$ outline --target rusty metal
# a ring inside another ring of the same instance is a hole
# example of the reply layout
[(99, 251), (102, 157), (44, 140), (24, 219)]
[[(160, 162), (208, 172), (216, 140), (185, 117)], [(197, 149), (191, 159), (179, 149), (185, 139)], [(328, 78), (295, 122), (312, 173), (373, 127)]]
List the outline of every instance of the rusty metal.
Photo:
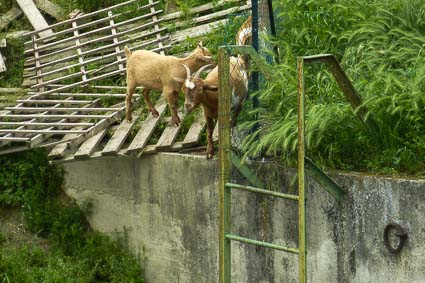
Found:
[(298, 236), (299, 242), (298, 246), (299, 252), (299, 282), (303, 283), (307, 282), (306, 245), (306, 233), (305, 210), (305, 126), (304, 101), (305, 97), (304, 90), (304, 77), (303, 73), (304, 59), (299, 57), (297, 61), (298, 85), (298, 169), (298, 194), (299, 198), (298, 205)]
[(365, 105), (363, 105), (361, 98), (358, 94), (356, 90), (344, 71), (341, 67), (337, 60), (335, 56), (331, 54), (319, 54), (321, 55), (307, 56), (303, 57), (305, 65), (309, 65), (313, 64), (322, 63), (326, 64), (343, 92), (345, 97), (352, 107), (355, 113), (358, 117), (364, 124), (373, 138), (374, 138), (377, 143), (380, 143), (380, 129), (376, 121), (373, 116)]
[[(384, 240), (384, 243), (387, 249), (392, 253), (399, 253), (402, 249), (404, 245), (404, 243), (408, 236), (407, 232), (404, 230), (402, 226), (396, 223), (392, 222), (388, 224), (387, 224), (384, 230), (383, 236)], [(396, 247), (393, 247), (389, 239), (389, 235), (391, 230), (395, 230), (395, 231), (394, 235), (399, 238), (398, 243)]]

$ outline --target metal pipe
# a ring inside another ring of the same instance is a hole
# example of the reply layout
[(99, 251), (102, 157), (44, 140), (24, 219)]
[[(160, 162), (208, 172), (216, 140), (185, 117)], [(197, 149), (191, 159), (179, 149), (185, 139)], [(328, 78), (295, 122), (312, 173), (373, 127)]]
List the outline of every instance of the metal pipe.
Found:
[(228, 239), (237, 241), (245, 243), (263, 247), (279, 250), (291, 253), (298, 254), (299, 254), (299, 250), (294, 248), (290, 248), (262, 241), (255, 240), (230, 234), (227, 234), (226, 237)]
[(294, 195), (287, 194), (274, 191), (271, 191), (258, 188), (254, 187), (230, 183), (226, 183), (226, 187), (245, 191), (250, 192), (257, 193), (274, 197), (278, 197), (280, 198), (293, 200), (297, 201), (299, 198), (298, 196)]

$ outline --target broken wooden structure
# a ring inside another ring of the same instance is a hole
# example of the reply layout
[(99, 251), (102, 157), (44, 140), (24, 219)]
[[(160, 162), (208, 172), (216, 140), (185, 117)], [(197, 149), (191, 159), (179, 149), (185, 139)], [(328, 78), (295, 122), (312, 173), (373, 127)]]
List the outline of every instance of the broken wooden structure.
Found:
[[(50, 157), (56, 159), (69, 159), (112, 154), (131, 154), (150, 153), (160, 151), (178, 151), (197, 144), (205, 126), (202, 115), (197, 115), (185, 133), (179, 133), (182, 127), (166, 126), (167, 122), (164, 117), (167, 108), (165, 103), (159, 98), (156, 106), (161, 115), (156, 118), (137, 109), (133, 115), (140, 117), (132, 122), (121, 121), (124, 116), (125, 82), (126, 61), (123, 48), (126, 44), (132, 50), (147, 49), (162, 53), (173, 45), (183, 41), (189, 36), (202, 35), (228, 20), (225, 15), (237, 12), (248, 10), (251, 5), (245, 1), (226, 0), (219, 3), (226, 9), (216, 12), (217, 6), (210, 4), (203, 5), (192, 10), (198, 15), (192, 20), (198, 26), (185, 29), (183, 25), (175, 22), (182, 16), (181, 12), (165, 15), (157, 7), (159, 1), (149, 0), (147, 4), (141, 5), (139, 0), (130, 0), (117, 5), (79, 16), (29, 33), (24, 36), (29, 39), (25, 44), (25, 85), (31, 88), (26, 98), (18, 100), (15, 106), (6, 108), (0, 114), (0, 154), (15, 152), (37, 147), (51, 147)], [(176, 31), (168, 33), (166, 23), (172, 23)], [(154, 143), (149, 140), (154, 132), (157, 137)], [(112, 79), (117, 86), (109, 86)], [(136, 105), (141, 96), (136, 96)], [(228, 9), (228, 3), (235, 4)], [(53, 32), (46, 35), (49, 30)]]

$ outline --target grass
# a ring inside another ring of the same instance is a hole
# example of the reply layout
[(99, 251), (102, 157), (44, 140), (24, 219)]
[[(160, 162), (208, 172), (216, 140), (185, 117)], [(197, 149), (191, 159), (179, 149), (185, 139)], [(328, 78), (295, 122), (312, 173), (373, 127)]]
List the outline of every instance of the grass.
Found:
[[(274, 80), (264, 83), (258, 96), (261, 100), (260, 117), (261, 128), (246, 138), (243, 149), (249, 154), (263, 154), (289, 165), (295, 165), (297, 138), (297, 86), (296, 57), (327, 53), (335, 54), (366, 105), (379, 124), (381, 137), (379, 145), (373, 140), (346, 101), (331, 74), (322, 66), (305, 67), (306, 101), (307, 154), (326, 168), (355, 170), (395, 174), (425, 175), (425, 163), (421, 157), (425, 152), (424, 124), (425, 72), (423, 50), (425, 46), (425, 8), (421, 0), (403, 0), (399, 1), (379, 0), (373, 2), (364, 0), (343, 0), (301, 1), (292, 0), (277, 2), (275, 6), (278, 26), (278, 39), (267, 39), (280, 47), (282, 64), (273, 67)], [(251, 127), (253, 121), (245, 121), (245, 128)]]

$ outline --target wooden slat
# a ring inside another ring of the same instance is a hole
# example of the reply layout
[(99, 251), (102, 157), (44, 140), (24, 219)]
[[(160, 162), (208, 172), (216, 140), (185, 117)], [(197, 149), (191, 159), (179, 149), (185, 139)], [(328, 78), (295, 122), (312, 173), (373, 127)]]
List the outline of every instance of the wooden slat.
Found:
[(218, 122), (217, 122), (213, 132), (213, 141), (218, 141), (219, 137), (218, 124)]
[(6, 28), (10, 24), (21, 16), (23, 15), (22, 10), (16, 7), (13, 7), (13, 8), (4, 14), (0, 17), (0, 31)]
[(62, 108), (58, 107), (5, 107), (6, 110), (16, 111), (23, 112), (42, 112), (46, 111), (53, 112), (66, 112), (70, 111), (89, 112), (96, 112), (103, 111), (101, 112), (114, 111), (120, 111), (125, 109), (123, 108), (104, 108), (74, 107), (66, 107)]
[(137, 120), (139, 116), (141, 111), (140, 110), (135, 113), (133, 113), (133, 120), (129, 123), (125, 118), (122, 122), (111, 138), (106, 145), (102, 151), (101, 155), (110, 155), (117, 154), (118, 152), (121, 148), (127, 138), (129, 134), (131, 129)]
[[(77, 56), (79, 61), (81, 74), (82, 74), (82, 80), (84, 83), (87, 79), (86, 71), (85, 67), (84, 60), (81, 54), (82, 52), (82, 50), (80, 46), (80, 42), (78, 26), (77, 21), (73, 21), (72, 23), (72, 27), (75, 28), (76, 28), (73, 33), (74, 33), (75, 40), (75, 44), (77, 53)], [(67, 67), (70, 68), (72, 68), (72, 66)], [(44, 76), (47, 74), (41, 74)]]
[(35, 4), (38, 8), (56, 19), (56, 20), (61, 21), (64, 19), (65, 19), (65, 11), (59, 6), (53, 3), (48, 0), (34, 0)]
[(19, 103), (32, 104), (64, 104), (71, 105), (85, 105), (91, 102), (92, 101), (84, 100), (41, 100), (33, 99), (35, 100), (24, 99), (20, 99), (22, 100), (17, 100), (15, 101)]
[(32, 0), (16, 0), (16, 1), (31, 24), (34, 28), (36, 30), (45, 29), (47, 29), (43, 31), (38, 33), (41, 37), (45, 37), (49, 36), (53, 34), (53, 31), (50, 29), (48, 24), (41, 14)]
[(74, 133), (72, 134), (79, 133), (85, 133), (88, 131), (84, 130), (53, 130), (55, 129), (50, 130), (46, 129), (47, 130), (38, 129), (30, 130), (22, 129), (24, 130), (12, 129), (0, 129), (0, 133), (10, 133), (29, 134), (65, 134)]
[[(163, 151), (168, 149), (172, 147), (173, 144), (176, 139), (179, 132), (181, 128), (181, 123), (179, 126), (169, 125), (165, 128), (163, 133), (157, 143), (156, 146), (157, 151)], [(178, 114), (182, 121), (184, 118), (184, 113), (178, 113)]]
[(80, 147), (75, 154), (74, 153), (75, 158), (87, 158), (89, 157), (91, 153), (93, 153), (96, 147), (100, 142), (103, 138), (104, 136), (107, 132), (107, 130), (103, 130), (86, 140)]
[(29, 138), (17, 137), (8, 137), (4, 136), (2, 138), (0, 135), (0, 141), (12, 141), (27, 142), (29, 141)]
[(155, 128), (167, 106), (165, 103), (162, 104), (155, 107), (160, 115), (157, 117), (153, 117), (152, 114), (149, 114), (147, 119), (144, 122), (130, 145), (127, 150), (128, 153), (131, 153), (142, 150), (147, 143)]
[[(98, 33), (103, 32), (110, 30), (110, 26), (99, 27), (101, 28), (92, 29), (84, 33), (81, 33), (77, 36), (62, 39), (57, 41), (42, 45), (38, 47), (38, 51), (44, 50), (55, 45), (87, 37), (98, 34)], [(137, 22), (143, 20), (143, 19), (152, 17), (153, 15), (154, 14), (151, 13), (147, 14), (136, 17), (120, 22), (115, 25), (116, 28), (124, 26), (134, 22)], [(35, 51), (34, 49), (29, 49), (24, 52), (25, 54), (29, 54)], [(164, 11), (160, 10), (155, 12), (155, 14), (159, 14), (163, 12)], [(71, 29), (68, 30), (70, 30), (76, 29), (75, 27)], [(19, 0), (22, 1), (28, 1), (26, 0)], [(108, 17), (104, 18), (108, 20)], [(75, 18), (78, 19), (80, 18)]]
[[(112, 10), (107, 12), (110, 19), (109, 23), (111, 28), (111, 32), (114, 37), (113, 38), (113, 43), (115, 46), (115, 51), (117, 54), (121, 53), (120, 47), (119, 45), (120, 43), (117, 36), (117, 31), (115, 27), (115, 23), (113, 18), (113, 14)], [(123, 75), (124, 73), (124, 66), (122, 62), (122, 57), (119, 55), (117, 55), (117, 61), (121, 62), (122, 63), (118, 64), (118, 69), (122, 71), (123, 71)], [(152, 2), (149, 3), (152, 4)]]
[[(151, 13), (153, 14), (152, 19), (154, 22), (157, 21), (157, 17), (155, 13), (155, 8), (153, 5), (150, 9)], [(163, 47), (163, 43), (160, 41), (159, 40), (158, 46), (161, 50)], [(157, 31), (159, 30), (159, 25), (157, 24), (155, 25), (154, 26), (154, 30)], [(156, 34), (157, 39), (161, 40), (161, 36), (158, 32), (158, 34)], [(161, 55), (165, 55), (164, 51), (162, 49), (160, 52)], [(149, 3), (153, 4), (153, 0), (149, 0)]]
[(195, 145), (199, 142), (200, 137), (202, 133), (205, 128), (206, 124), (205, 118), (203, 113), (200, 113), (200, 114), (193, 124), (191, 126), (186, 135), (184, 140), (183, 141), (183, 147), (187, 147)]
[(92, 126), (95, 124), (93, 123), (82, 123), (84, 122), (78, 123), (73, 123), (49, 122), (44, 123), (40, 122), (0, 122), (0, 126), (24, 126), (29, 127), (29, 126), (33, 127), (40, 126), (44, 127), (47, 126), (55, 126), (66, 127), (85, 126)]
[[(136, 2), (141, 1), (139, 0), (131, 0), (119, 4), (102, 9), (89, 13), (79, 16), (78, 17), (79, 21), (80, 20), (95, 16), (108, 11), (112, 9), (115, 9)], [(47, 28), (40, 30), (41, 31), (65, 25), (74, 21), (74, 17), (73, 19), (68, 20), (58, 23), (51, 25)], [(30, 32), (27, 34), (28, 36), (34, 34), (38, 33), (40, 31), (36, 31), (34, 32)], [(148, 8), (151, 6), (149, 5), (145, 5), (147, 6), (140, 7), (139, 10)], [(30, 42), (25, 42), (25, 44), (32, 43)], [(155, 5), (159, 3), (160, 2), (155, 2)]]
[(0, 51), (0, 72), (4, 72), (7, 71), (6, 65), (2, 54), (1, 53)]
[(111, 118), (111, 115), (61, 115), (57, 115), (29, 114), (25, 115), (17, 114), (6, 114), (8, 115), (4, 115), (0, 116), (0, 118), (4, 118), (2, 117), (9, 118), (30, 119), (34, 118), (45, 119), (57, 118), (72, 119), (104, 119)]

